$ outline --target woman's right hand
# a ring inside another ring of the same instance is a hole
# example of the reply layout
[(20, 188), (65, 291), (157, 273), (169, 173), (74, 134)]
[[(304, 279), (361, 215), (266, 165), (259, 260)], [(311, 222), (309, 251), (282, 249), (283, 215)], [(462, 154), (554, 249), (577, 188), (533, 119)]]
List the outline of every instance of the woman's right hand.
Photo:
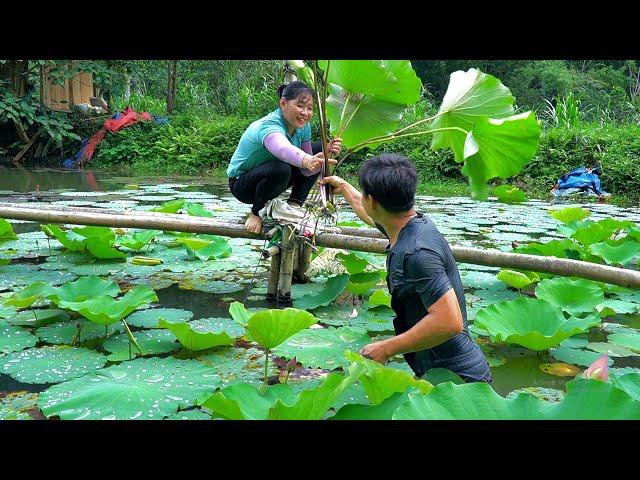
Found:
[[(320, 152), (313, 156), (309, 155), (304, 157), (302, 163), (302, 167), (309, 170), (313, 172), (317, 172), (321, 169), (324, 162), (324, 152)], [(337, 164), (337, 160), (333, 159), (329, 159), (329, 164), (333, 165)]]

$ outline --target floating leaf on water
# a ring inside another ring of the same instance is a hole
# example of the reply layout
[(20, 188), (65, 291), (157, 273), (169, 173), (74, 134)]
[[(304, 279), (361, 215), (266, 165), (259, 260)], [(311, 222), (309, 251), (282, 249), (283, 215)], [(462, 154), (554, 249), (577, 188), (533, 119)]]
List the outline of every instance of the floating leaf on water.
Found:
[(7, 355), (0, 360), (2, 367), (2, 372), (23, 383), (57, 383), (75, 377), (79, 377), (89, 372), (103, 367), (107, 360), (104, 355), (89, 349), (64, 345), (60, 346), (46, 346), (24, 350)]
[(551, 388), (539, 387), (525, 387), (518, 389), (514, 390), (505, 397), (508, 399), (513, 399), (517, 397), (519, 393), (524, 393), (532, 395), (538, 398), (547, 402), (551, 402), (556, 403), (561, 402), (565, 397), (565, 392), (561, 390)]
[(328, 279), (323, 290), (317, 294), (306, 295), (298, 299), (294, 300), (293, 304), (297, 308), (307, 310), (315, 309), (320, 306), (327, 306), (343, 292), (349, 281), (349, 274), (341, 274)]
[(201, 410), (196, 408), (197, 409), (192, 409), (178, 412), (172, 415), (165, 418), (165, 420), (211, 420), (211, 415)]
[(11, 352), (15, 352), (23, 349), (35, 346), (37, 342), (37, 338), (27, 330), (16, 326), (0, 323), (0, 353), (7, 354)]
[(69, 314), (62, 310), (58, 309), (35, 309), (33, 310), (25, 310), (7, 319), (8, 323), (20, 326), (39, 327), (51, 324), (57, 322), (65, 322), (70, 318)]
[(625, 347), (637, 353), (640, 353), (640, 334), (616, 333), (610, 334), (607, 338), (608, 342), (620, 346)]
[(554, 218), (565, 224), (570, 222), (582, 220), (590, 216), (591, 212), (585, 208), (579, 207), (569, 207), (558, 210), (549, 210), (548, 213)]
[(621, 357), (638, 356), (639, 354), (632, 351), (626, 347), (605, 342), (592, 342), (587, 345), (587, 348), (596, 352), (602, 353), (606, 354), (611, 357)]
[(354, 350), (358, 351), (371, 341), (365, 330), (347, 327), (312, 329), (304, 330), (294, 335), (286, 341), (272, 350), (272, 354), (289, 359), (295, 357), (303, 366), (332, 370), (339, 367), (346, 367), (349, 363), (342, 354), (346, 350)]
[[(104, 325), (99, 325), (86, 320), (82, 317), (71, 322), (59, 322), (38, 328), (35, 332), (39, 339), (44, 342), (51, 344), (71, 344), (75, 341), (80, 343), (105, 336), (105, 329)], [(107, 335), (124, 331), (124, 328), (121, 323), (108, 326)], [(79, 330), (78, 325), (81, 327)]]
[[(560, 346), (561, 347), (554, 348), (549, 351), (550, 355), (555, 359), (559, 361), (582, 366), (587, 367), (600, 357), (601, 357), (601, 353), (594, 352), (589, 350), (585, 350)], [(613, 365), (613, 359), (609, 358), (609, 365)]]
[(172, 308), (155, 308), (137, 311), (126, 317), (126, 322), (131, 326), (143, 328), (160, 328), (158, 324), (160, 318), (163, 318), (167, 322), (176, 323), (190, 320), (193, 316), (192, 312), (187, 310)]
[(162, 329), (149, 330), (132, 332), (142, 351), (142, 355), (133, 345), (130, 345), (130, 340), (128, 334), (121, 334), (113, 336), (106, 340), (102, 345), (105, 350), (111, 353), (107, 358), (111, 362), (129, 360), (129, 351), (132, 357), (150, 355), (169, 352), (176, 350), (180, 347), (179, 343), (175, 341), (175, 337), (170, 331)]
[(198, 397), (208, 392), (213, 392), (220, 384), (219, 375), (213, 370), (202, 363), (194, 360), (179, 360), (169, 357), (164, 359), (158, 358), (141, 358), (121, 363), (51, 387), (40, 394), (38, 405), (47, 417), (58, 416), (62, 419), (97, 419), (112, 418), (120, 420), (137, 419), (142, 420), (161, 419), (177, 412), (179, 408), (185, 408), (192, 405)]

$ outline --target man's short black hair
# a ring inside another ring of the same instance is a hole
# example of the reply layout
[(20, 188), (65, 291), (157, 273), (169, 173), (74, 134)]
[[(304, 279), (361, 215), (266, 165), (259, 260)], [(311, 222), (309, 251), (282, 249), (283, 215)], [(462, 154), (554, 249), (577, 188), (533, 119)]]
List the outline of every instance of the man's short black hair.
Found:
[(359, 173), (359, 183), (363, 194), (370, 195), (387, 211), (393, 213), (406, 212), (414, 206), (418, 177), (413, 162), (407, 157), (397, 154), (384, 153), (367, 160), (361, 167)]

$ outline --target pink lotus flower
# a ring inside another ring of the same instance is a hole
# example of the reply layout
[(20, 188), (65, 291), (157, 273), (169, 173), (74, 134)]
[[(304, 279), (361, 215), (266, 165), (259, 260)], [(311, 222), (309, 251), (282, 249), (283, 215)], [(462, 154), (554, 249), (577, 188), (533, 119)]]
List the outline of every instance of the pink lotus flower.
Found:
[(582, 377), (585, 378), (590, 378), (606, 382), (608, 381), (608, 356), (609, 355), (605, 354), (595, 361), (583, 372)]

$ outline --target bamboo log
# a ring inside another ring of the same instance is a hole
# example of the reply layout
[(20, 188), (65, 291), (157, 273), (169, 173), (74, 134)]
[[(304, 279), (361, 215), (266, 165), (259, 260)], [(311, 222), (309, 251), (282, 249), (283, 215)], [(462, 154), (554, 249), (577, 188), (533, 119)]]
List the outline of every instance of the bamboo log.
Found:
[(280, 270), (279, 274), (277, 299), (278, 305), (288, 306), (292, 304), (291, 297), (291, 288), (294, 263), (294, 256), (296, 241), (295, 228), (291, 225), (285, 225), (281, 242), (280, 265)]
[[(236, 238), (265, 239), (264, 235), (247, 232), (242, 224), (217, 222), (209, 218), (174, 214), (126, 212), (108, 213), (100, 209), (78, 208), (67, 207), (45, 208), (40, 205), (20, 205), (0, 203), (0, 218), (36, 221), (44, 223), (61, 223), (115, 227), (151, 229), (213, 234)], [(640, 271), (574, 260), (540, 256), (458, 246), (452, 245), (451, 248), (455, 259), (460, 262), (497, 267), (522, 269), (565, 276), (574, 276), (632, 288), (640, 288)], [(328, 233), (319, 233), (315, 243), (320, 246), (376, 253), (384, 253), (388, 240), (380, 238), (369, 238)]]
[(280, 252), (280, 248), (276, 245), (274, 245), (262, 251), (262, 258), (265, 259), (273, 257), (274, 255), (278, 255)]
[(310, 281), (310, 279), (306, 273), (310, 265), (311, 261), (311, 252), (312, 254), (311, 244), (303, 238), (298, 238), (298, 257), (294, 267), (294, 274), (297, 280), (302, 283), (306, 283)]
[(269, 274), (268, 285), (266, 299), (268, 301), (276, 301), (278, 292), (278, 282), (279, 278), (280, 266), (281, 258), (280, 251), (278, 248), (278, 253), (271, 256), (271, 264)]

